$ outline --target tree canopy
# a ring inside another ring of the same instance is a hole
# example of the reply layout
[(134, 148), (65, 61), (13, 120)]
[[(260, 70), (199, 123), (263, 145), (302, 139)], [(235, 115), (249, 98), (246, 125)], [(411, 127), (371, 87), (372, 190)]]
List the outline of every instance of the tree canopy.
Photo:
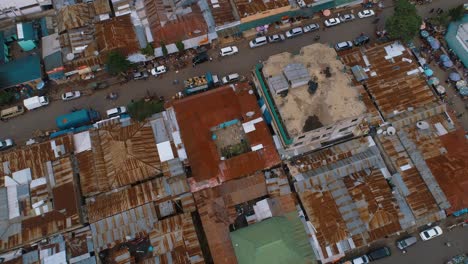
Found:
[(394, 15), (388, 18), (386, 22), (386, 29), (388, 33), (391, 38), (401, 38), (404, 42), (411, 40), (414, 36), (418, 34), (422, 21), (422, 19), (417, 13), (415, 6), (406, 0), (397, 0), (395, 6), (394, 11)]
[(107, 69), (109, 73), (114, 75), (123, 72), (127, 71), (130, 68), (131, 64), (120, 52), (115, 51), (111, 51), (108, 55), (106, 61)]
[(457, 21), (462, 19), (463, 18), (465, 9), (463, 5), (461, 3), (460, 5), (456, 7), (449, 10), (448, 13), (451, 19), (451, 21)]
[(154, 56), (154, 49), (151, 43), (148, 43), (146, 47), (142, 49), (141, 50), (142, 54), (149, 56)]

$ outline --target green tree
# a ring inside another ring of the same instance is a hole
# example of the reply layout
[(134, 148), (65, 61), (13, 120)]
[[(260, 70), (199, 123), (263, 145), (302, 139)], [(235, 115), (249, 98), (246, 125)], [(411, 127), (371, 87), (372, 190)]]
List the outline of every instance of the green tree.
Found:
[(160, 101), (145, 101), (144, 99), (140, 99), (142, 100), (132, 102), (127, 106), (128, 112), (131, 118), (132, 118), (139, 121), (143, 121), (147, 118), (156, 113), (162, 112), (164, 109), (164, 102)]
[(449, 10), (448, 13), (450, 17), (451, 21), (458, 21), (462, 19), (464, 15), (464, 6), (462, 5), (460, 5), (456, 7)]
[(9, 91), (3, 90), (5, 91), (0, 91), (0, 104), (1, 106), (9, 104), (13, 102), (14, 100), (14, 93)]
[(154, 56), (154, 49), (151, 43), (148, 43), (145, 48), (141, 49), (142, 54), (149, 56)]
[(394, 15), (388, 18), (386, 22), (386, 28), (391, 38), (400, 38), (406, 42), (410, 40), (418, 34), (422, 21), (422, 19), (417, 13), (415, 6), (406, 0), (397, 0), (395, 6), (394, 11)]
[(113, 75), (119, 74), (119, 73), (127, 71), (130, 68), (131, 64), (120, 52), (114, 51), (110, 51), (107, 57), (106, 63), (108, 72)]
[(168, 55), (168, 51), (166, 46), (164, 42), (159, 43), (161, 44), (161, 48), (162, 50), (163, 56), (167, 56)]
[(185, 50), (185, 46), (183, 42), (181, 41), (177, 41), (175, 44), (179, 52), (181, 52)]

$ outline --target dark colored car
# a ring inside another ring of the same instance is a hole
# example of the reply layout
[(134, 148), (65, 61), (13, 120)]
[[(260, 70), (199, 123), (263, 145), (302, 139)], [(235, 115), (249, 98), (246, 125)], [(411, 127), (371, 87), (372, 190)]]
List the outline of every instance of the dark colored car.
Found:
[(209, 57), (207, 53), (205, 52), (204, 52), (197, 54), (192, 60), (193, 66), (198, 65), (196, 64), (200, 64), (209, 60)]
[(396, 243), (396, 247), (401, 250), (404, 250), (409, 247), (413, 245), (417, 242), (417, 238), (413, 236), (409, 236), (409, 237), (404, 238), (397, 241)]
[(370, 38), (366, 35), (362, 35), (358, 37), (354, 40), (354, 45), (357, 46), (363, 45), (368, 43), (370, 40)]
[(387, 247), (382, 247), (377, 249), (376, 249), (368, 253), (367, 254), (367, 255), (371, 261), (373, 261), (384, 258), (390, 256), (391, 256), (391, 252), (389, 248)]

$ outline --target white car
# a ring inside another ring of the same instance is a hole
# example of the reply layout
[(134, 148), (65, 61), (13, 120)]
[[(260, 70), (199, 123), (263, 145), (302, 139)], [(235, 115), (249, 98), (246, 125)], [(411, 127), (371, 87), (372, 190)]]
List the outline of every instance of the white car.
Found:
[(438, 226), (434, 226), (434, 227), (427, 229), (421, 232), (420, 235), (421, 239), (425, 241), (434, 238), (443, 234), (443, 233), (442, 229)]
[(229, 46), (224, 48), (223, 47), (220, 51), (220, 54), (222, 57), (227, 56), (233, 55), (237, 53), (238, 53), (238, 48), (235, 46)]
[(107, 116), (110, 118), (122, 115), (123, 114), (127, 113), (127, 110), (125, 106), (121, 106), (119, 107), (113, 108), (106, 111)]
[(268, 39), (269, 42), (272, 43), (283, 41), (285, 38), (283, 34), (274, 34), (276, 35), (269, 36)]
[(63, 94), (62, 95), (62, 99), (63, 101), (67, 101), (79, 98), (81, 95), (80, 91), (74, 91), (70, 92), (67, 92)]
[(370, 17), (375, 15), (374, 11), (369, 9), (370, 10), (365, 10), (358, 12), (358, 17), (361, 18), (365, 18)]
[(151, 73), (153, 76), (157, 76), (159, 75), (167, 72), (167, 68), (165, 66), (161, 65), (162, 66), (158, 66), (155, 68), (151, 69)]
[(14, 146), (14, 141), (11, 139), (3, 139), (5, 140), (0, 140), (0, 151), (5, 150)]
[(315, 24), (311, 24), (306, 26), (305, 25), (303, 29), (304, 33), (311, 32), (318, 30), (320, 28), (318, 24), (314, 23)]
[(268, 44), (267, 37), (263, 36), (262, 37), (258, 37), (249, 42), (250, 49), (251, 48), (253, 48), (262, 46)]
[(335, 26), (341, 23), (341, 22), (339, 18), (332, 18), (325, 20), (324, 24), (326, 25), (324, 26), (330, 27)]
[(239, 74), (235, 73), (231, 73), (233, 74), (230, 74), (222, 78), (222, 83), (225, 84), (231, 83), (234, 82), (239, 81), (240, 77)]
[(357, 258), (355, 258), (351, 261), (352, 263), (353, 264), (365, 264), (370, 262), (370, 261), (367, 255), (364, 255)]
[(297, 36), (303, 34), (303, 29), (301, 27), (298, 27), (291, 29), (287, 31), (286, 32), (286, 38), (292, 38)]

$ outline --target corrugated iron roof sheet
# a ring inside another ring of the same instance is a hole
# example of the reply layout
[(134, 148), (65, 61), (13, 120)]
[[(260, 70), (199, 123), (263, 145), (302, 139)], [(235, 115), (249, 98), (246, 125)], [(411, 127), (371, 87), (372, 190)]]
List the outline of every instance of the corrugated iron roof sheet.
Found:
[(125, 56), (139, 51), (140, 46), (129, 14), (128, 15), (115, 17), (95, 24), (95, 37), (98, 49), (100, 53), (106, 54), (110, 51), (117, 50), (121, 52)]
[(77, 154), (80, 172), (80, 179), (83, 194), (87, 196), (106, 191), (150, 178), (162, 173), (162, 166), (158, 156), (155, 140), (151, 126), (146, 123), (134, 123), (125, 127), (115, 126), (105, 127), (95, 130), (90, 131), (92, 143), (92, 151), (87, 151)]
[[(173, 105), (176, 113), (178, 122), (181, 129), (181, 134), (188, 156), (191, 165), (193, 177), (189, 179), (192, 191), (198, 190), (205, 187), (208, 182), (213, 186), (225, 181), (248, 175), (257, 171), (271, 167), (279, 163), (280, 159), (267, 126), (264, 121), (255, 124), (255, 130), (246, 134), (250, 146), (263, 145), (261, 150), (248, 152), (222, 161), (212, 138), (211, 128), (228, 121), (237, 119), (247, 122), (261, 117), (261, 112), (256, 101), (256, 97), (248, 92), (252, 88), (246, 83), (239, 83), (234, 90), (227, 86), (175, 101)], [(247, 116), (247, 112), (253, 112), (252, 116)], [(193, 131), (199, 131), (195, 135)]]
[[(162, 201), (172, 199), (177, 199), (178, 196), (182, 194), (190, 191), (185, 175), (182, 175), (168, 178), (164, 177), (158, 178), (114, 192), (108, 193), (95, 197), (87, 203), (88, 216), (91, 223), (116, 214), (147, 203), (153, 201)], [(194, 207), (191, 206), (183, 210), (190, 210)]]
[(259, 173), (251, 176), (232, 180), (215, 187), (198, 191), (194, 195), (210, 250), (214, 263), (236, 263), (236, 259), (229, 235), (229, 224), (233, 223), (237, 215), (236, 211), (234, 207), (235, 205), (261, 197), (267, 194), (266, 182), (263, 174)]
[[(367, 88), (385, 118), (393, 117), (395, 111), (405, 111), (410, 107), (418, 108), (436, 100), (435, 96), (427, 85), (425, 79), (418, 73), (415, 75), (407, 75), (408, 72), (419, 67), (411, 54), (405, 48), (401, 55), (394, 57), (390, 60), (385, 58), (387, 54), (385, 48), (392, 44), (386, 43), (382, 44), (368, 46), (364, 52), (370, 65), (370, 73), (366, 83)], [(351, 67), (357, 65), (368, 67), (362, 58), (361, 49), (355, 49), (351, 52), (347, 52), (344, 54), (340, 54), (347, 65)], [(402, 58), (413, 59), (411, 62)]]

